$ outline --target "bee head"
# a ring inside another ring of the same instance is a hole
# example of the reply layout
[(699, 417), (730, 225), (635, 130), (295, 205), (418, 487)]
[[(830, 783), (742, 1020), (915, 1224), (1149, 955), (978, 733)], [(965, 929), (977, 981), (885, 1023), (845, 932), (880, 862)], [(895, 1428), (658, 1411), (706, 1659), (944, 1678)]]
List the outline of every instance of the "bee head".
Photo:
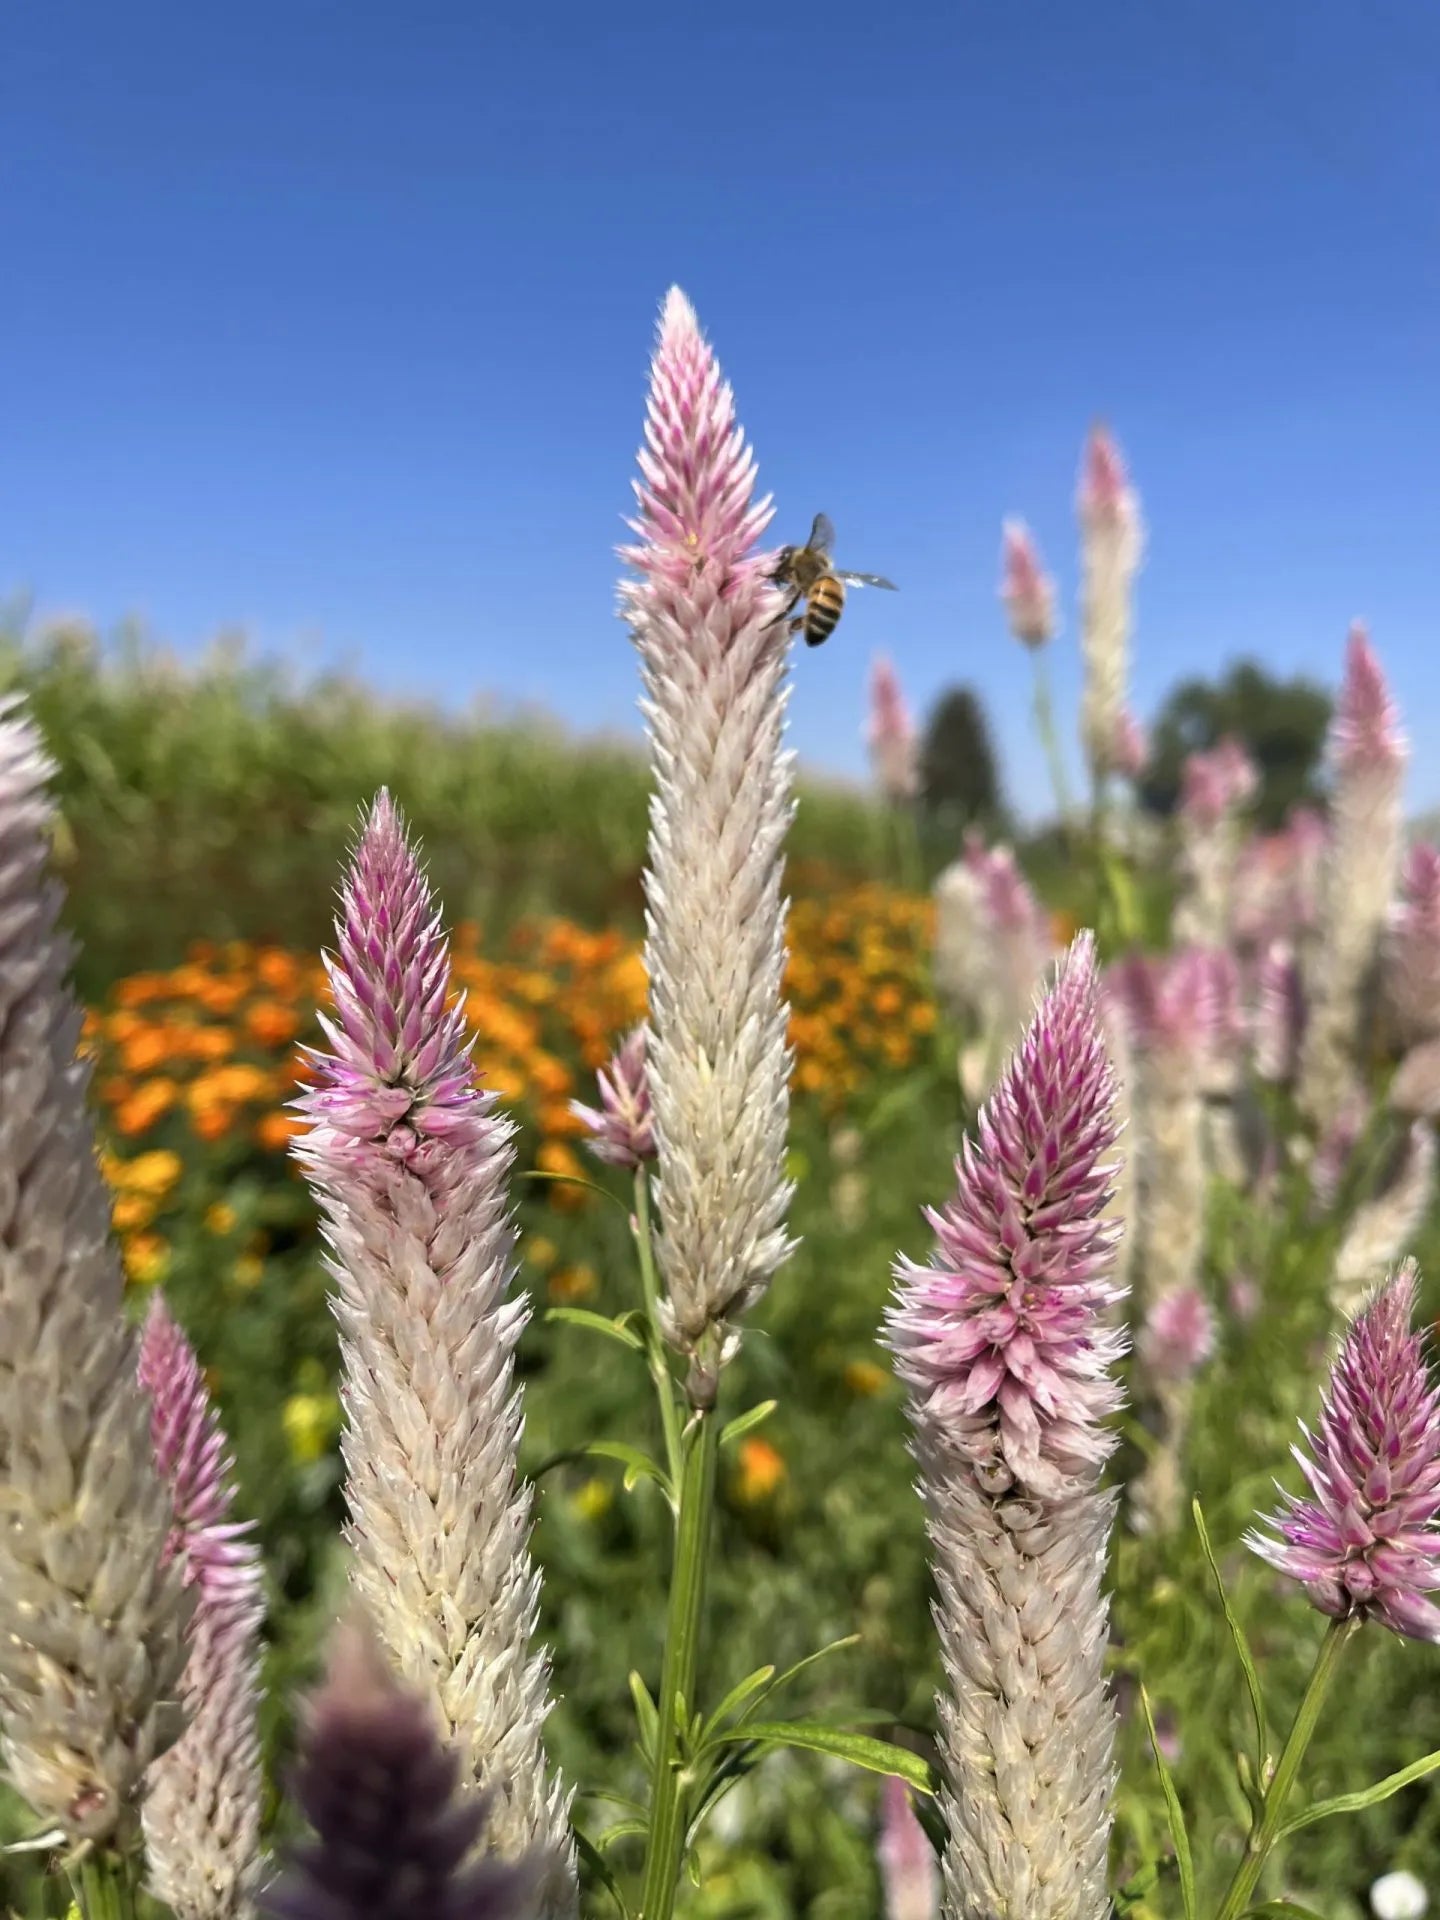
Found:
[(786, 545), (780, 549), (776, 556), (774, 566), (769, 578), (774, 584), (782, 584), (788, 580), (797, 549), (792, 545)]

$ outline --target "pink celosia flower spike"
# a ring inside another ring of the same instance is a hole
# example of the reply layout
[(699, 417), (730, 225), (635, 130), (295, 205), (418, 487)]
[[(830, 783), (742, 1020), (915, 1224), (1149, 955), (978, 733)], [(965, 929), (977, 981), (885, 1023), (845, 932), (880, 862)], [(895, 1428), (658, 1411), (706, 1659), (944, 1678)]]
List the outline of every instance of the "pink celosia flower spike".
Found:
[(1143, 772), (1149, 760), (1149, 741), (1141, 724), (1128, 707), (1122, 707), (1117, 720), (1110, 755), (1114, 771), (1124, 778), (1134, 782)]
[(885, 1901), (885, 1920), (935, 1920), (939, 1912), (939, 1874), (935, 1853), (911, 1803), (909, 1793), (903, 1781), (892, 1775), (885, 1777), (882, 1792), (881, 1832), (877, 1850)]
[(1412, 847), (1403, 865), (1401, 901), (1392, 912), (1386, 951), (1385, 981), (1388, 1006), (1401, 1043), (1409, 1048), (1440, 1036), (1440, 849), (1425, 842)]
[(627, 1035), (606, 1067), (596, 1076), (601, 1103), (599, 1110), (572, 1100), (571, 1111), (587, 1128), (589, 1150), (604, 1163), (634, 1170), (655, 1158), (655, 1146), (649, 1094), (645, 1068), (645, 1029), (640, 1025)]
[(134, 1338), (123, 1311), (123, 1272), (110, 1230), (111, 1200), (99, 1167), (87, 1098), (89, 1066), (76, 1055), (82, 1017), (67, 978), (73, 949), (58, 925), (63, 893), (46, 872), (55, 811), (46, 789), (53, 769), (17, 699), (0, 696), (0, 1513), (0, 1715), (5, 1773), (42, 1824), (68, 1847), (83, 1841), (126, 1846), (138, 1839), (138, 1800), (144, 1770), (182, 1731), (175, 1699), (190, 1603), (177, 1569), (162, 1562), (170, 1505), (150, 1452), (147, 1405), (135, 1376)]
[(312, 1125), (294, 1146), (324, 1216), (341, 1349), (346, 1426), (343, 1441), (353, 1580), (401, 1678), (423, 1696), (461, 1762), (462, 1782), (493, 1794), (490, 1840), (509, 1859), (536, 1851), (547, 1863), (546, 1912), (573, 1911), (576, 1883), (565, 1792), (547, 1776), (541, 1729), (549, 1708), (547, 1658), (535, 1649), (539, 1582), (527, 1547), (532, 1494), (516, 1477), (521, 1405), (512, 1358), (526, 1315), (516, 1291), (515, 1236), (507, 1192), (514, 1130), (475, 1080), (460, 1005), (450, 1005), (451, 966), (439, 912), (397, 809), (382, 791), (366, 819), (340, 899), (337, 953), (326, 960), (336, 1012), (323, 1022), (330, 1049), (309, 1057), (315, 1084), (296, 1104)]
[(1440, 1643), (1440, 1608), (1429, 1596), (1440, 1588), (1440, 1396), (1427, 1363), (1424, 1335), (1412, 1326), (1418, 1287), (1417, 1268), (1408, 1261), (1352, 1322), (1333, 1367), (1316, 1432), (1302, 1428), (1309, 1452), (1294, 1450), (1308, 1483), (1309, 1495), (1285, 1495), (1285, 1506), (1265, 1522), (1276, 1537), (1252, 1530), (1246, 1541), (1261, 1558), (1304, 1585), (1314, 1606), (1333, 1618), (1371, 1617), (1400, 1635)]
[(1318, 934), (1310, 953), (1305, 982), (1308, 1015), (1296, 1092), (1301, 1110), (1318, 1133), (1362, 1081), (1360, 1062), (1372, 983), (1377, 970), (1400, 859), (1402, 828), (1402, 790), (1407, 753), (1397, 714), (1378, 660), (1362, 627), (1356, 625), (1348, 640), (1345, 674), (1332, 725), (1330, 748), (1335, 777), (1331, 837), (1324, 864)]
[(869, 713), (865, 736), (877, 785), (885, 798), (898, 806), (914, 798), (918, 787), (919, 773), (917, 732), (895, 668), (885, 655), (877, 655), (872, 664), (869, 687)]
[(148, 1770), (143, 1815), (147, 1856), (154, 1892), (183, 1920), (224, 1920), (246, 1911), (258, 1880), (262, 1791), (257, 1716), (260, 1701), (258, 1635), (263, 1612), (258, 1554), (245, 1523), (232, 1522), (231, 1461), (194, 1352), (158, 1291), (152, 1299), (139, 1354), (139, 1380), (151, 1399), (151, 1432), (157, 1467), (171, 1492), (174, 1520), (168, 1548), (199, 1595), (182, 1689), (190, 1720), (182, 1740)]
[(1000, 592), (1013, 636), (1031, 649), (1042, 646), (1054, 637), (1057, 627), (1054, 584), (1044, 570), (1037, 547), (1027, 526), (1021, 520), (1004, 521), (1002, 532), (1002, 574)]
[(1141, 560), (1143, 533), (1137, 499), (1129, 483), (1118, 449), (1105, 428), (1097, 426), (1087, 441), (1077, 502), (1081, 527), (1082, 601), (1081, 642), (1085, 673), (1082, 707), (1082, 733), (1093, 776), (1098, 785), (1119, 768), (1115, 757), (1126, 700), (1133, 581)]
[(1118, 1225), (1106, 1217), (1114, 1170), (1114, 1082), (1100, 1033), (1093, 941), (1080, 936), (957, 1161), (958, 1192), (943, 1210), (927, 1214), (937, 1239), (927, 1267), (901, 1260), (886, 1334), (908, 1394), (939, 1595), (937, 1615), (949, 1691), (940, 1701), (949, 1840), (944, 1863), (947, 1912), (1101, 1920), (1110, 1910), (1106, 1873), (1115, 1714), (1102, 1675), (1107, 1629), (1102, 1573), (1115, 1500), (1097, 1485), (1114, 1440), (1105, 1423), (1121, 1402), (1113, 1371), (1124, 1337), (1108, 1320), (1119, 1291), (1112, 1276)]
[(714, 1401), (720, 1369), (739, 1346), (736, 1319), (758, 1298), (792, 1247), (784, 1224), (792, 1190), (784, 1172), (790, 1062), (782, 984), (786, 958), (782, 846), (793, 814), (792, 757), (783, 747), (789, 648), (782, 596), (766, 576), (771, 562), (751, 551), (769, 518), (768, 502), (754, 500), (754, 463), (736, 420), (733, 396), (683, 294), (671, 290), (652, 367), (645, 445), (639, 457), (637, 542), (622, 555), (640, 576), (622, 585), (622, 607), (640, 655), (654, 776), (647, 873), (648, 1073), (657, 1151), (659, 1251), (667, 1288), (660, 1319), (665, 1336), (689, 1361), (688, 1392), (696, 1406)]

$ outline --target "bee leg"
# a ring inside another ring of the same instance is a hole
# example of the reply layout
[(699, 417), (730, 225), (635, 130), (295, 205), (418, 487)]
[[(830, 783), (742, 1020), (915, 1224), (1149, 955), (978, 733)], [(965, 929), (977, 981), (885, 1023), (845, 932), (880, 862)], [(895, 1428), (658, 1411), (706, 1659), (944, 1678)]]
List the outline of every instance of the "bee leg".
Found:
[(805, 625), (805, 616), (802, 614), (801, 616), (791, 619), (788, 625), (788, 631), (792, 636), (801, 632)]

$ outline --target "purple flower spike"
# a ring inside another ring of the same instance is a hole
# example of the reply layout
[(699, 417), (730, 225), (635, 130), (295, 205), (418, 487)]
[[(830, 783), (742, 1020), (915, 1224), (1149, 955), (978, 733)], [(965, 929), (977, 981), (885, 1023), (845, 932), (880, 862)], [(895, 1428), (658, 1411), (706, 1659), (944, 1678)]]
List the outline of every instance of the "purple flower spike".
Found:
[(1347, 643), (1345, 672), (1331, 729), (1330, 753), (1338, 774), (1342, 777), (1370, 769), (1385, 770), (1403, 765), (1406, 751), (1399, 713), (1364, 625), (1357, 621), (1352, 625)]
[(151, 1400), (151, 1433), (156, 1465), (171, 1494), (174, 1522), (165, 1551), (199, 1593), (182, 1687), (190, 1722), (179, 1743), (152, 1765), (145, 1780), (144, 1830), (154, 1892), (184, 1920), (226, 1920), (247, 1910), (261, 1861), (259, 1839), (263, 1792), (257, 1718), (260, 1701), (258, 1635), (263, 1612), (259, 1558), (246, 1523), (232, 1522), (231, 1460), (194, 1351), (158, 1291), (151, 1303), (140, 1349), (138, 1378)]
[(585, 1125), (592, 1136), (587, 1143), (592, 1154), (605, 1163), (633, 1170), (654, 1159), (656, 1151), (645, 1063), (645, 1028), (639, 1025), (627, 1035), (604, 1070), (596, 1076), (602, 1106), (598, 1110), (573, 1101), (570, 1109)]
[(1102, 1321), (1120, 1292), (1111, 1279), (1119, 1226), (1102, 1218), (1117, 1167), (1106, 1159), (1116, 1142), (1113, 1077), (1098, 1027), (1095, 958), (1090, 935), (1074, 944), (1031, 1027), (979, 1119), (977, 1141), (966, 1140), (957, 1167), (959, 1192), (943, 1211), (926, 1210), (938, 1240), (929, 1266), (900, 1262), (898, 1300), (887, 1321), (898, 1372), (913, 1393), (919, 1413), (961, 1451), (991, 1494), (1015, 1487), (1053, 1496), (1072, 1478), (1090, 1476), (1114, 1445), (1102, 1424), (1121, 1402), (1111, 1369), (1123, 1350), (1123, 1335)]
[(1149, 1311), (1139, 1338), (1139, 1356), (1152, 1380), (1180, 1382), (1190, 1379), (1214, 1350), (1215, 1320), (1208, 1302), (1196, 1286), (1181, 1286), (1160, 1297)]
[(1309, 1497), (1285, 1496), (1286, 1506), (1265, 1522), (1279, 1538), (1252, 1531), (1246, 1543), (1271, 1565), (1305, 1585), (1313, 1605), (1333, 1618), (1371, 1617), (1402, 1636), (1440, 1643), (1440, 1608), (1429, 1597), (1440, 1585), (1440, 1396), (1427, 1365), (1424, 1335), (1411, 1325), (1419, 1283), (1416, 1264), (1408, 1260), (1353, 1321), (1334, 1364), (1316, 1434), (1302, 1427), (1311, 1455), (1293, 1449), (1310, 1488)]
[(1019, 520), (1006, 520), (1002, 532), (1002, 574), (1000, 597), (1005, 605), (1012, 635), (1031, 649), (1042, 646), (1053, 637), (1056, 630), (1055, 592), (1053, 583), (1044, 570), (1039, 553), (1028, 527)]
[(294, 1104), (313, 1124), (297, 1152), (315, 1175), (354, 1173), (383, 1181), (386, 1161), (400, 1162), (421, 1177), (442, 1172), (468, 1150), (484, 1150), (495, 1130), (494, 1097), (477, 1088), (464, 1035), (463, 1000), (446, 1010), (450, 981), (448, 945), (421, 866), (408, 843), (403, 818), (384, 789), (376, 798), (344, 886), (337, 923), (338, 954), (324, 956), (336, 1017), (319, 1016), (332, 1051), (306, 1051), (316, 1084)]
[(423, 1702), (394, 1682), (370, 1633), (349, 1622), (337, 1632), (325, 1685), (311, 1700), (295, 1791), (317, 1837), (296, 1851), (289, 1875), (262, 1895), (261, 1910), (276, 1920), (408, 1920), (519, 1920), (533, 1911), (536, 1876), (527, 1863), (508, 1865), (491, 1858), (463, 1865), (486, 1826), (488, 1805), (483, 1795), (455, 1800), (457, 1761), (440, 1743)]

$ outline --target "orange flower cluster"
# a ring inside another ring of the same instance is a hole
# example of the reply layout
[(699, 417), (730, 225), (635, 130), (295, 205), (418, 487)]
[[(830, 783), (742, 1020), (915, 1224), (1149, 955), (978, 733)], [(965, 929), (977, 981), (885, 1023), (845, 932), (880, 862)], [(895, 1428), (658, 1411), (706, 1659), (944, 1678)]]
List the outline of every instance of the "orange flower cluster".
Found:
[[(327, 985), (318, 959), (273, 946), (195, 944), (184, 964), (168, 972), (131, 975), (86, 1017), (84, 1045), (96, 1057), (96, 1087), (115, 1154), (109, 1163), (123, 1202), (116, 1223), (122, 1232), (147, 1233), (153, 1221), (162, 1170), (177, 1180), (186, 1139), (280, 1153), (300, 1124), (286, 1109), (305, 1073), (297, 1044), (319, 1042), (314, 1012), (326, 1003)], [(593, 1098), (593, 1076), (622, 1034), (644, 1014), (645, 975), (638, 943), (616, 932), (595, 932), (552, 918), (516, 927), (498, 956), (483, 949), (478, 928), (462, 923), (453, 940), (452, 961), (483, 1078), (539, 1137), (533, 1164), (554, 1174), (594, 1173), (577, 1152), (572, 1097)], [(867, 1080), (912, 1065), (936, 1019), (928, 984), (929, 902), (868, 884), (793, 907), (789, 977), (797, 1090), (838, 1109)], [(549, 1190), (557, 1204), (583, 1203), (583, 1191), (556, 1183)], [(153, 1249), (142, 1248), (136, 1269), (154, 1269)]]

